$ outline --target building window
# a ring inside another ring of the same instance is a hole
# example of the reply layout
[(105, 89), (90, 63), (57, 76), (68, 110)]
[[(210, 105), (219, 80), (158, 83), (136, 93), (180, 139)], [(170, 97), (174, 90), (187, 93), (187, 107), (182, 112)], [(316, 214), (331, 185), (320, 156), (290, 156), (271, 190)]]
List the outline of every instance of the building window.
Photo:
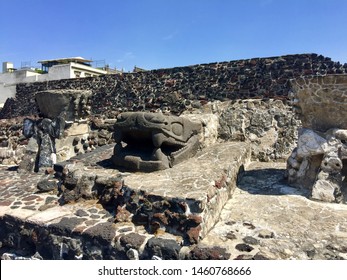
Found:
[(85, 77), (90, 77), (93, 76), (89, 73), (85, 73)]
[(81, 76), (81, 72), (79, 71), (74, 71), (75, 78), (80, 78)]

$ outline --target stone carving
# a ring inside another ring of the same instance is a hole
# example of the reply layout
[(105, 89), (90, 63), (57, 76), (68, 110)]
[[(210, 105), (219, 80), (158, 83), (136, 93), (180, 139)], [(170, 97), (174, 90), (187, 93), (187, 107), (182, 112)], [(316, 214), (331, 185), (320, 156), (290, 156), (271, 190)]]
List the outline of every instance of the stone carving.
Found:
[(165, 169), (171, 167), (180, 162), (194, 156), (199, 147), (199, 139), (198, 134), (202, 128), (201, 123), (191, 121), (183, 117), (167, 116), (161, 113), (131, 112), (127, 112), (119, 115), (115, 124), (115, 131), (114, 136), (116, 144), (112, 160), (116, 166), (132, 170), (148, 172)]
[(27, 118), (23, 121), (23, 134), (26, 138), (30, 138), (25, 156), (18, 170), (33, 171), (39, 171), (41, 167), (52, 167), (56, 162), (57, 157), (56, 144), (56, 139), (59, 139), (63, 137), (63, 132), (72, 127), (73, 127), (75, 121), (86, 116), (88, 110), (87, 101), (92, 92), (84, 90), (49, 90), (45, 91), (37, 92), (36, 97), (36, 101), (40, 111), (42, 118), (36, 120)]
[(298, 145), (292, 153), (287, 162), (287, 166), (288, 180), (292, 185), (301, 186), (312, 189), (312, 198), (314, 199), (332, 202), (339, 202), (343, 201), (343, 192), (346, 182), (346, 171), (342, 167), (347, 164), (343, 161), (347, 159), (346, 152), (347, 146), (343, 135), (347, 133), (347, 130), (341, 130), (337, 129), (329, 130), (325, 133), (319, 133), (309, 129), (302, 129), (299, 133)]
[(347, 114), (345, 109), (347, 105), (347, 75), (329, 75), (320, 77), (302, 78), (293, 81), (294, 94), (292, 95), (294, 108), (302, 122), (303, 128), (299, 131), (299, 135), (297, 147), (293, 151), (287, 162), (287, 174), (289, 182), (293, 185), (305, 187), (311, 189), (311, 196), (313, 199), (330, 202), (345, 202), (347, 181)]
[[(25, 156), (22, 163), (20, 165), (20, 169), (28, 171), (38, 171), (42, 167), (52, 167), (56, 162), (56, 158), (55, 139), (61, 137), (63, 133), (65, 126), (65, 121), (62, 117), (58, 117), (53, 120), (46, 118), (35, 120), (28, 118), (24, 119), (23, 126), (23, 134), (26, 138), (30, 138)], [(31, 162), (33, 164), (28, 164)]]
[(90, 108), (87, 104), (89, 98), (91, 94), (91, 90), (49, 90), (45, 91), (41, 91), (36, 93), (36, 101), (40, 111), (42, 115), (48, 118), (53, 119), (59, 116), (63, 117), (67, 121), (73, 121), (79, 118), (82, 118), (88, 115)]

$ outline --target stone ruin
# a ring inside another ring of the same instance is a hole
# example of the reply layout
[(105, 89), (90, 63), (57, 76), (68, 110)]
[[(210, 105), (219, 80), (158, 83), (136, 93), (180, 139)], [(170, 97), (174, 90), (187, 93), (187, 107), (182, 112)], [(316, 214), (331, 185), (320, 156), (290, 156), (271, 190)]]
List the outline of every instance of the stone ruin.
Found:
[(36, 101), (40, 111), (41, 116), (35, 119), (25, 118), (23, 124), (23, 134), (29, 141), (24, 158), (19, 167), (19, 170), (30, 171), (37, 171), (41, 168), (53, 167), (55, 163), (69, 158), (76, 154), (72, 149), (76, 150), (71, 143), (76, 140), (76, 136), (81, 136), (88, 133), (88, 126), (87, 122), (84, 118), (88, 115), (88, 107), (87, 103), (91, 92), (87, 90), (49, 90), (36, 93)]
[(308, 188), (311, 192), (312, 199), (328, 202), (335, 202), (340, 203), (346, 201), (347, 175), (347, 113), (346, 109), (347, 101), (347, 75), (328, 75), (324, 76), (300, 78), (292, 81), (293, 85), (293, 92), (292, 96), (294, 108), (302, 122), (302, 128), (299, 132), (299, 136), (297, 146), (293, 151), (287, 162), (287, 174), (289, 183), (295, 186)]
[[(249, 244), (255, 246), (255, 236), (268, 240), (274, 238), (276, 244), (283, 236), (275, 239), (277, 233), (267, 230), (268, 225), (260, 227), (245, 219), (244, 209), (252, 204), (245, 198), (239, 210), (241, 219), (238, 223), (232, 219), (226, 220), (224, 210), (236, 211), (229, 204), (237, 185), (242, 193), (242, 184), (251, 185), (249, 195), (261, 193), (257, 188), (259, 183), (250, 175), (258, 173), (254, 170), (245, 175), (245, 169), (251, 160), (268, 162), (270, 166), (292, 152), (287, 162), (286, 178), (295, 188), (291, 188), (283, 182), (271, 183), (269, 195), (278, 185), (286, 203), (290, 206), (290, 195), (303, 187), (310, 191), (312, 199), (329, 202), (346, 202), (347, 130), (344, 113), (345, 97), (347, 81), (346, 75), (329, 75), (322, 77), (311, 77), (292, 80), (293, 94), (292, 98), (293, 106), (302, 123), (296, 148), (292, 151), (299, 123), (291, 112), (290, 106), (281, 100), (244, 99), (233, 102), (215, 102), (178, 116), (149, 112), (121, 112), (116, 119), (94, 120), (89, 107), (91, 94), (90, 90), (48, 90), (36, 93), (36, 101), (41, 113), (40, 117), (23, 119), (23, 134), (29, 141), (23, 161), (19, 165), (19, 172), (30, 171), (22, 176), (29, 178), (25, 183), (15, 177), (23, 187), (20, 197), (10, 202), (11, 197), (0, 200), (1, 212), (0, 223), (4, 228), (0, 235), (6, 245), (13, 248), (24, 246), (46, 259), (101, 259), (149, 259), (155, 257), (166, 259), (202, 259), (200, 253), (221, 259), (230, 259), (230, 255), (220, 246), (203, 248), (215, 235), (221, 234), (224, 243), (236, 239), (236, 235), (242, 236), (239, 226), (245, 230), (248, 238), (238, 239), (236, 249), (241, 252), (252, 250)], [(278, 201), (276, 196), (269, 205), (271, 209), (263, 212), (253, 211), (256, 217), (273, 216), (271, 206)], [(265, 173), (284, 174), (269, 167)], [(15, 235), (19, 244), (12, 244)], [(272, 181), (266, 177), (257, 181)], [(313, 202), (316, 208), (321, 207), (319, 203)], [(259, 252), (252, 256), (263, 257)], [(216, 224), (222, 225), (214, 232)], [(295, 204), (290, 210), (297, 211)], [(236, 231), (225, 232), (231, 228)]]
[[(194, 122), (184, 117), (168, 116), (161, 113), (127, 112), (118, 116), (113, 128), (115, 132), (113, 136), (116, 143), (112, 160), (116, 167), (128, 170), (149, 172), (168, 168), (195, 155), (200, 146), (198, 134), (202, 131), (201, 122)], [(29, 140), (25, 157), (20, 166), (19, 170), (38, 172), (40, 168), (51, 168), (55, 163), (63, 161), (75, 156), (79, 149), (76, 145), (80, 138), (89, 133), (89, 125), (85, 119), (90, 108), (87, 104), (91, 92), (84, 90), (49, 90), (36, 93), (36, 101), (40, 110), (41, 117), (36, 119), (25, 118), (23, 122), (23, 135)]]

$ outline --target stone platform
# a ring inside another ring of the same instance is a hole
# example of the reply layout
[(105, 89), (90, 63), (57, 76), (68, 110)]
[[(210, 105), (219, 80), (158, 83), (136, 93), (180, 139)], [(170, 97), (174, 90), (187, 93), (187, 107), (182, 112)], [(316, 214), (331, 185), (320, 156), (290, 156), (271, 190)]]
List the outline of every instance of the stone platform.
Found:
[[(100, 187), (108, 178), (122, 178), (127, 201), (131, 202), (111, 211), (104, 208), (100, 201), (100, 196), (93, 199), (79, 199), (75, 202), (65, 203), (57, 189), (61, 190), (60, 182), (51, 175), (33, 174), (21, 175), (14, 170), (2, 167), (0, 175), (0, 238), (2, 247), (20, 249), (23, 255), (33, 255), (36, 251), (44, 259), (93, 259), (101, 258), (108, 259), (151, 258), (156, 255), (166, 259), (178, 259), (182, 247), (197, 243), (208, 233), (218, 220), (223, 207), (231, 197), (235, 189), (239, 171), (250, 160), (250, 149), (248, 143), (230, 142), (214, 145), (201, 151), (194, 157), (170, 169), (149, 173), (128, 173), (111, 168), (109, 160), (112, 154), (113, 146), (105, 146), (92, 152), (57, 165), (56, 170), (63, 169), (79, 178), (89, 178), (89, 181)], [(44, 180), (57, 183), (57, 188), (49, 192), (40, 192), (36, 185)]]
[[(317, 202), (309, 199), (309, 192), (305, 189), (290, 187), (284, 178), (286, 163), (270, 163), (252, 162), (245, 166), (245, 170), (240, 177), (232, 197), (228, 199), (216, 222), (198, 244), (186, 245), (181, 235), (165, 232), (160, 228), (154, 233), (150, 233), (145, 225), (137, 225), (131, 222), (115, 222), (114, 214), (105, 210), (97, 200), (84, 200), (59, 206), (61, 202), (56, 191), (48, 193), (38, 193), (36, 185), (43, 178), (50, 178), (50, 175), (35, 174), (21, 175), (5, 166), (0, 168), (0, 254), (4, 253), (1, 258), (21, 259), (18, 255), (33, 258), (56, 259), (146, 259), (156, 258), (167, 259), (287, 259), (303, 260), (310, 259), (347, 259), (347, 205)], [(99, 150), (98, 156), (94, 153), (85, 154), (79, 161), (90, 163), (81, 170), (88, 173), (95, 172), (102, 176), (104, 172), (114, 172), (115, 177), (122, 173), (126, 186), (132, 177), (144, 179), (145, 174), (129, 174), (107, 168), (107, 155), (112, 148), (106, 147)], [(149, 183), (138, 182), (138, 188), (154, 186), (155, 180)], [(202, 178), (207, 178), (207, 172), (201, 172)], [(76, 159), (66, 164), (79, 164)], [(237, 145), (230, 150), (237, 152)], [(224, 145), (234, 146), (233, 142)], [(211, 186), (214, 179), (210, 178)], [(160, 193), (165, 193), (163, 187)], [(200, 197), (197, 192), (194, 197)], [(216, 163), (210, 165), (217, 167)]]
[(227, 203), (222, 211), (219, 221), (202, 241), (199, 245), (201, 253), (212, 245), (218, 247), (223, 247), (232, 259), (252, 259), (321, 260), (347, 260), (347, 205), (314, 201), (309, 199), (310, 193), (306, 188), (297, 188), (289, 186), (284, 176), (286, 163), (276, 163), (252, 162), (246, 168), (231, 199)]

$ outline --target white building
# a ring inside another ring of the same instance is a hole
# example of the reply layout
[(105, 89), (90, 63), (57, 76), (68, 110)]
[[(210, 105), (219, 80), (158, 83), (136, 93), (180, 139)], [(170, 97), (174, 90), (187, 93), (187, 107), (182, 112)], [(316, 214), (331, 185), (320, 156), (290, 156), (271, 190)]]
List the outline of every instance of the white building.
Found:
[(16, 84), (21, 83), (41, 82), (44, 81), (76, 78), (91, 77), (103, 74), (107, 74), (106, 70), (91, 67), (91, 60), (88, 60), (81, 57), (73, 57), (69, 58), (64, 58), (38, 61), (43, 66), (39, 72), (37, 69), (29, 68), (20, 69), (18, 70), (14, 68), (12, 62), (3, 62), (3, 71), (0, 75), (0, 104), (3, 104), (7, 98), (15, 96), (16, 90)]
[(90, 63), (93, 61), (89, 60), (79, 57), (73, 57), (71, 58), (65, 58), (48, 60), (38, 61), (42, 66), (42, 71), (47, 74), (48, 72), (49, 80), (54, 80), (74, 78), (89, 77), (96, 76), (107, 73), (107, 71), (91, 67)]

